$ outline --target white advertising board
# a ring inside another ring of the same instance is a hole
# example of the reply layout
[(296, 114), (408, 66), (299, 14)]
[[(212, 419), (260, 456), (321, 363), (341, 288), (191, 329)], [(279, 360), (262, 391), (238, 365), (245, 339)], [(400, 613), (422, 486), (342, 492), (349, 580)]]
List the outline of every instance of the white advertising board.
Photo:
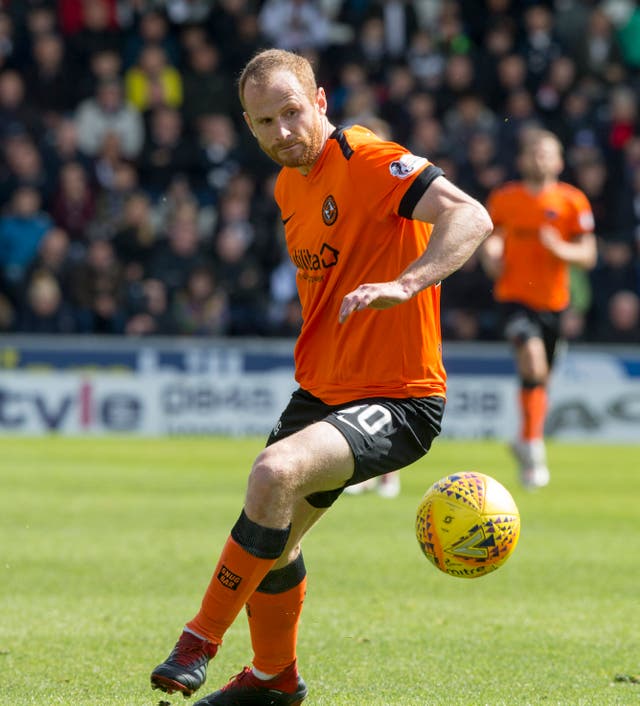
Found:
[[(132, 434), (149, 436), (215, 434), (235, 435), (268, 434), (296, 386), (287, 349), (247, 351), (240, 348), (218, 352), (196, 351), (180, 369), (139, 366), (119, 373), (102, 368), (94, 371), (50, 368), (45, 371), (26, 368), (0, 371), (0, 435), (34, 435), (52, 433), (70, 435)], [(558, 361), (550, 388), (550, 401), (547, 428), (550, 437), (567, 440), (640, 443), (640, 357), (590, 351), (570, 353)], [(444, 437), (513, 439), (519, 426), (518, 387), (514, 372), (505, 367), (505, 350), (482, 355), (475, 349), (464, 351), (452, 362), (443, 430)]]
[(21, 372), (0, 372), (0, 434), (31, 435), (54, 433), (73, 435), (123, 433), (146, 435), (233, 434), (268, 434), (286, 404), (295, 385), (290, 373), (273, 371), (267, 374), (244, 375), (232, 374), (220, 377), (185, 374), (133, 374), (117, 375), (106, 373), (80, 374), (69, 372), (33, 373)]

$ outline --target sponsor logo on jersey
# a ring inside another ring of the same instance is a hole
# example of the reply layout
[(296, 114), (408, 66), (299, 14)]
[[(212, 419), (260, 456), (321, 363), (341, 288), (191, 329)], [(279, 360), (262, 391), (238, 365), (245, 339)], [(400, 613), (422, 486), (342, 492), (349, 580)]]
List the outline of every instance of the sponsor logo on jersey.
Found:
[(338, 208), (334, 198), (332, 195), (328, 195), (324, 201), (322, 207), (322, 218), (324, 223), (329, 226), (334, 224), (336, 222), (338, 215)]
[(294, 263), (300, 270), (315, 271), (332, 267), (336, 265), (338, 261), (339, 251), (326, 243), (322, 243), (319, 253), (315, 253), (308, 249), (295, 249), (291, 254), (291, 258)]
[(389, 166), (390, 175), (400, 179), (404, 179), (428, 162), (425, 158), (408, 153), (403, 155), (397, 160), (392, 161)]

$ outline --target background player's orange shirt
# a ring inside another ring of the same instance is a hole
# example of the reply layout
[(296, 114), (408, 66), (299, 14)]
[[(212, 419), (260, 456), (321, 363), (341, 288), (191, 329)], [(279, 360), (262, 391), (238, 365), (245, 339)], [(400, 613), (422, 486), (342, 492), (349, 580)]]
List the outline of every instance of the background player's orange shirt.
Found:
[(492, 192), (489, 197), (487, 208), (496, 228), (500, 229), (505, 241), (503, 271), (494, 286), (494, 295), (497, 300), (519, 302), (535, 310), (561, 311), (569, 304), (569, 266), (556, 257), (540, 243), (539, 234), (541, 226), (547, 224), (556, 228), (564, 239), (570, 241), (580, 234), (593, 232), (593, 215), (587, 197), (578, 189), (562, 181), (535, 194), (531, 192), (520, 182), (510, 182)]
[(407, 302), (384, 310), (362, 310), (351, 315), (343, 325), (338, 322), (342, 298), (363, 283), (391, 281), (426, 250), (432, 226), (408, 218), (423, 192), (442, 171), (394, 143), (382, 142), (368, 130), (358, 126), (334, 132), (309, 174), (304, 176), (295, 169), (282, 168), (276, 183), (275, 196), (282, 213), (289, 255), (297, 268), (297, 284), (302, 306), (303, 324), (295, 349), (296, 379), (301, 387), (331, 405), (373, 396), (410, 397), (445, 395), (445, 373), (442, 363), (439, 312), (440, 286), (429, 287)]

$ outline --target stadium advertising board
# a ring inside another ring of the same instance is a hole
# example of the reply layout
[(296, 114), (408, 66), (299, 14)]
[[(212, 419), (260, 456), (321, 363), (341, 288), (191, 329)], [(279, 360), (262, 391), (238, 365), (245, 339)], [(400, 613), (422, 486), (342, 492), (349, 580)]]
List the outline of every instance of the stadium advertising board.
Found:
[[(256, 342), (213, 345), (184, 343), (99, 344), (65, 347), (58, 340), (52, 346), (17, 343), (11, 347), (0, 347), (0, 435), (32, 435), (54, 433), (69, 435), (137, 434), (146, 436), (208, 434), (247, 435), (269, 433), (294, 388), (291, 342)], [(551, 388), (548, 432), (557, 439), (636, 442), (640, 441), (640, 355), (623, 351), (581, 350), (564, 355), (558, 362)], [(444, 437), (510, 439), (516, 435), (518, 390), (509, 353), (503, 346), (449, 346), (445, 356), (450, 378), (443, 433)]]
[(58, 433), (71, 435), (92, 434), (188, 435), (211, 434), (239, 435), (266, 434), (287, 402), (293, 387), (292, 375), (274, 372), (250, 376), (234, 374), (221, 378), (207, 377), (186, 373), (178, 375), (172, 373), (117, 375), (106, 373), (80, 374), (66, 373), (24, 373), (0, 373), (0, 434), (34, 435), (48, 433)]

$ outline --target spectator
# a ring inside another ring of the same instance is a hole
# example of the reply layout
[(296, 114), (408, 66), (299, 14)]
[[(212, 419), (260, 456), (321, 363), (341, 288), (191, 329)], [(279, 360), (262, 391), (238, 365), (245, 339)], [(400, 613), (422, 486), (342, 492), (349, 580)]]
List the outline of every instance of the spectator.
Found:
[(342, 115), (342, 124), (349, 126), (366, 123), (376, 117), (379, 111), (377, 96), (374, 87), (367, 83), (351, 92), (345, 103)]
[[(608, 180), (608, 171), (600, 153), (596, 153), (591, 156), (575, 161), (571, 166), (572, 182), (585, 193), (592, 207), (595, 221), (595, 231), (602, 240), (620, 238), (624, 228), (622, 218), (626, 213), (616, 205), (617, 195), (610, 187)], [(625, 195), (628, 200), (629, 195), (627, 191)]]
[[(298, 335), (300, 328), (301, 309), (296, 288), (297, 269), (288, 257), (283, 259), (271, 272), (269, 280), (269, 297), (270, 303), (269, 312), (269, 330), (272, 335), (279, 336)], [(292, 303), (296, 302), (297, 307)]]
[(41, 201), (41, 206), (46, 209), (52, 189), (52, 185), (44, 166), (43, 158), (32, 138), (25, 133), (19, 132), (7, 137), (4, 143), (4, 154), (5, 160), (4, 169), (0, 174), (0, 205), (10, 199), (14, 190), (22, 186), (31, 186), (39, 192)]
[(10, 14), (0, 8), (0, 70), (16, 62), (13, 61), (16, 51), (16, 43), (14, 37), (14, 24)]
[(509, 114), (506, 110), (506, 102), (509, 96), (518, 91), (527, 90), (527, 69), (525, 61), (523, 57), (516, 53), (501, 56), (496, 65), (495, 74), (496, 81), (492, 93), (494, 97), (493, 104), (498, 111), (502, 113)]
[(368, 78), (364, 67), (355, 61), (347, 61), (341, 66), (337, 80), (337, 84), (333, 92), (331, 99), (331, 111), (342, 118), (346, 104), (351, 94), (355, 93), (359, 90), (367, 87)]
[(519, 52), (524, 56), (527, 66), (528, 86), (533, 92), (537, 90), (552, 63), (556, 58), (565, 52), (555, 28), (554, 16), (550, 8), (542, 4), (536, 3), (525, 8), (523, 15), (523, 36), (520, 43)]
[(35, 139), (42, 133), (42, 122), (35, 109), (26, 102), (26, 92), (24, 80), (18, 71), (11, 69), (5, 69), (0, 75), (0, 139), (4, 140), (11, 135), (21, 132), (26, 132)]
[[(378, 115), (389, 124), (390, 131), (387, 139), (394, 139), (404, 143), (408, 138), (411, 120), (409, 113), (410, 98), (417, 89), (418, 85), (409, 67), (403, 64), (397, 64), (389, 69), (387, 73), (386, 92), (383, 99), (376, 91), (373, 95), (374, 101), (374, 115)], [(367, 126), (367, 121), (359, 123)]]
[(250, 248), (251, 240), (246, 228), (239, 222), (228, 221), (217, 233), (214, 245), (215, 249), (215, 265), (216, 279), (228, 296), (230, 317), (229, 334), (239, 336), (264, 335), (268, 332), (266, 304), (268, 290), (263, 271), (252, 254)]
[(437, 98), (439, 118), (446, 115), (447, 111), (453, 108), (460, 97), (468, 94), (473, 93), (473, 88), (476, 78), (474, 65), (470, 56), (465, 54), (455, 54), (448, 58), (445, 68), (444, 80), (443, 85), (438, 93)]
[(159, 8), (152, 8), (143, 10), (133, 28), (126, 38), (123, 53), (123, 68), (128, 69), (137, 63), (142, 49), (148, 45), (160, 45), (164, 50), (169, 64), (176, 67), (180, 62), (180, 52), (178, 43), (173, 34), (165, 13)]
[(617, 167), (621, 166), (622, 151), (629, 140), (635, 135), (638, 128), (638, 99), (634, 90), (626, 85), (620, 85), (609, 88), (605, 109), (599, 124), (601, 142), (607, 157), (613, 160)]
[[(29, 63), (35, 41), (41, 36), (59, 33), (57, 13), (53, 3), (35, 2), (19, 3), (25, 7), (22, 14), (17, 15), (15, 24), (16, 30), (17, 49), (15, 66), (23, 66)], [(10, 3), (13, 7), (18, 3)], [(15, 12), (15, 7), (11, 9)]]
[[(617, 29), (617, 38), (620, 45), (625, 64), (631, 69), (636, 70), (640, 67), (640, 10), (636, 3)], [(628, 3), (629, 7), (633, 3)]]
[(95, 96), (82, 101), (78, 107), (75, 118), (78, 131), (79, 146), (83, 152), (93, 157), (99, 154), (108, 135), (113, 134), (117, 136), (123, 155), (130, 159), (135, 158), (141, 150), (144, 138), (144, 126), (141, 116), (132, 106), (125, 102), (121, 82), (113, 78), (102, 81), (96, 89)]
[(554, 123), (557, 128), (558, 133), (567, 148), (567, 152), (570, 160), (573, 147), (586, 145), (595, 146), (599, 143), (593, 114), (594, 110), (593, 102), (587, 90), (578, 86), (565, 95), (558, 120)]
[(441, 155), (450, 151), (450, 146), (442, 126), (442, 123), (433, 116), (421, 116), (413, 121), (411, 130), (406, 143), (408, 148), (415, 154), (430, 154)]
[(442, 46), (444, 53), (450, 57), (457, 55), (468, 55), (471, 48), (471, 41), (466, 29), (463, 16), (461, 10), (461, 3), (455, 1), (449, 2), (442, 2), (440, 5), (440, 11), (437, 21), (434, 26), (438, 29), (438, 42)]
[(200, 266), (195, 268), (189, 273), (185, 287), (176, 292), (173, 303), (173, 318), (177, 334), (203, 336), (222, 335), (226, 333), (229, 325), (229, 316), (226, 293), (218, 287), (213, 272), (210, 267)]
[(577, 71), (575, 62), (570, 56), (560, 55), (552, 60), (546, 74), (539, 85), (535, 95), (536, 106), (538, 110), (544, 117), (546, 124), (550, 125), (560, 122), (562, 108), (565, 98), (576, 85), (577, 77)]
[(124, 305), (126, 292), (122, 269), (116, 258), (112, 244), (106, 240), (96, 240), (89, 243), (86, 258), (74, 266), (70, 274), (71, 301), (76, 310), (78, 331), (82, 333), (99, 334), (123, 334), (125, 321)]
[(412, 74), (417, 80), (422, 88), (431, 91), (437, 91), (442, 83), (445, 65), (445, 58), (437, 44), (433, 33), (426, 29), (420, 29), (412, 34), (406, 57), (408, 66)]
[(622, 56), (619, 43), (616, 38), (614, 25), (603, 8), (596, 4), (590, 11), (585, 31), (576, 34), (573, 49), (573, 53), (576, 58), (578, 74), (592, 76), (602, 81), (609, 83), (621, 81), (624, 73)]
[(209, 0), (190, 0), (186, 3), (185, 0), (163, 0), (169, 19), (172, 23), (180, 25), (204, 22), (211, 12), (212, 4)]
[(199, 237), (197, 204), (190, 202), (185, 202), (180, 205), (171, 216), (165, 240), (159, 241), (150, 258), (147, 274), (148, 277), (160, 280), (166, 284), (170, 302), (178, 290), (184, 289), (191, 271), (202, 264), (207, 264), (207, 259)]
[(69, 112), (75, 107), (76, 93), (76, 77), (72, 66), (66, 61), (65, 52), (65, 46), (62, 37), (52, 33), (39, 35), (34, 39), (33, 50), (33, 63), (25, 72), (25, 79), (27, 98), (29, 104), (37, 109), (45, 125), (50, 126), (56, 122), (57, 116)]
[(59, 283), (53, 275), (45, 270), (35, 270), (25, 283), (25, 301), (19, 313), (16, 328), (18, 332), (41, 334), (69, 334), (75, 332), (75, 322), (73, 313), (68, 303), (64, 298)]
[(468, 193), (481, 202), (485, 202), (491, 190), (507, 180), (507, 170), (499, 153), (497, 140), (494, 135), (486, 131), (479, 130), (470, 135), (466, 153), (466, 158), (460, 161), (461, 165), (460, 175), (457, 183)]
[(399, 60), (406, 55), (409, 45), (411, 36), (417, 31), (419, 26), (418, 17), (414, 3), (403, 0), (384, 0), (379, 5), (375, 6), (379, 13), (383, 23), (384, 42), (386, 55), (393, 61)]
[(183, 112), (188, 126), (192, 129), (197, 129), (199, 120), (204, 116), (212, 114), (221, 114), (229, 117), (236, 112), (236, 101), (232, 81), (227, 71), (222, 67), (220, 53), (216, 46), (207, 41), (191, 47), (188, 51), (187, 66), (184, 76), (184, 94), (185, 98)]
[(165, 49), (160, 44), (149, 44), (142, 47), (137, 63), (128, 69), (125, 74), (125, 91), (127, 99), (137, 110), (143, 113), (164, 106), (174, 108), (181, 107), (183, 100), (183, 89), (180, 71), (168, 63)]
[(637, 292), (628, 290), (620, 290), (611, 297), (608, 303), (608, 316), (601, 324), (598, 334), (598, 340), (609, 343), (630, 344), (640, 344), (640, 297)]
[(126, 203), (130, 195), (138, 189), (139, 183), (137, 171), (132, 163), (117, 159), (111, 166), (108, 179), (102, 174), (98, 182), (101, 188), (98, 188), (95, 217), (89, 228), (89, 235), (90, 239), (101, 238), (111, 239), (121, 226), (123, 214), (126, 208)]
[(125, 333), (130, 336), (165, 335), (175, 333), (175, 328), (173, 318), (169, 309), (168, 295), (166, 286), (162, 281), (155, 279), (147, 279), (130, 288), (130, 292), (127, 309), (128, 317), (125, 326)]
[(120, 80), (123, 68), (121, 56), (115, 51), (108, 49), (103, 49), (96, 51), (90, 55), (88, 62), (85, 66), (79, 68), (78, 84), (76, 88), (77, 92), (77, 102), (94, 97), (96, 87), (104, 83)]
[(123, 265), (127, 282), (130, 283), (142, 280), (149, 266), (150, 259), (157, 244), (157, 234), (151, 216), (150, 198), (142, 191), (134, 191), (126, 197), (120, 223), (118, 228), (113, 238), (113, 244), (119, 260)]
[(96, 204), (95, 195), (89, 181), (88, 175), (81, 164), (77, 162), (68, 162), (60, 170), (57, 188), (52, 200), (51, 212), (54, 222), (68, 233), (74, 247), (78, 252), (86, 247), (90, 225), (95, 215)]
[(637, 263), (632, 245), (625, 237), (599, 240), (599, 256), (597, 266), (590, 274), (591, 287), (594, 297), (590, 315), (590, 329), (596, 340), (606, 327), (610, 312), (609, 308), (611, 299), (620, 291), (629, 291), (636, 292), (640, 291)]
[(92, 173), (94, 166), (93, 161), (81, 151), (79, 146), (77, 125), (73, 118), (66, 115), (57, 115), (45, 134), (42, 149), (45, 168), (49, 181), (54, 182), (62, 165), (71, 162), (80, 163), (88, 174)]
[(218, 48), (225, 61), (225, 66), (231, 76), (237, 75), (247, 59), (254, 55), (259, 48), (264, 45), (264, 39), (261, 35), (258, 17), (253, 9), (252, 0), (218, 0), (215, 13), (210, 15), (207, 27), (214, 43)]
[(313, 0), (266, 0), (260, 10), (258, 17), (259, 26), (262, 33), (271, 45), (284, 49), (303, 52), (310, 49), (325, 49), (329, 42), (330, 30), (330, 24), (320, 5)]
[(199, 174), (196, 186), (196, 192), (201, 203), (217, 203), (220, 195), (226, 188), (231, 178), (240, 172), (243, 164), (243, 156), (239, 148), (237, 132), (232, 121), (227, 115), (219, 113), (203, 114), (198, 121), (198, 168)]
[(251, 203), (254, 191), (253, 182), (245, 180), (241, 177), (232, 181), (220, 199), (218, 213), (218, 220), (216, 226), (217, 233), (228, 225), (235, 225), (245, 233), (244, 238), (248, 247), (253, 246), (255, 235), (255, 227), (251, 217), (252, 208)]
[[(123, 153), (120, 137), (116, 132), (107, 132), (98, 152), (93, 159), (93, 179), (101, 189), (108, 190), (113, 188), (115, 184), (119, 167), (127, 159)], [(136, 181), (139, 177), (136, 170)]]
[(15, 295), (19, 289), (26, 271), (37, 255), (39, 246), (45, 235), (52, 225), (51, 217), (41, 210), (41, 197), (38, 191), (31, 186), (19, 186), (13, 193), (7, 212), (0, 217), (0, 267), (3, 277)]
[[(121, 54), (123, 41), (123, 36), (117, 26), (115, 0), (83, 0), (79, 3), (75, 0), (60, 0), (60, 10), (63, 26), (70, 35), (70, 45), (74, 60), (79, 67), (88, 65), (90, 57), (96, 52), (108, 50)], [(79, 11), (72, 20), (70, 16), (73, 4)]]
[(495, 115), (482, 101), (479, 95), (469, 92), (460, 95), (452, 106), (443, 116), (443, 122), (446, 133), (451, 144), (454, 158), (459, 162), (465, 161), (469, 150), (469, 144), (473, 136), (479, 133), (494, 134), (497, 130), (497, 121)]
[[(498, 21), (487, 27), (483, 42), (484, 51), (479, 52), (476, 62), (476, 67), (478, 82), (478, 89), (487, 99), (487, 104), (495, 110), (504, 98), (504, 91), (499, 91), (499, 66), (506, 57), (515, 57), (519, 56), (516, 51), (516, 35), (517, 29), (513, 18), (501, 17)], [(526, 75), (526, 65), (522, 59), (522, 78), (518, 83), (518, 87), (524, 84), (524, 79)]]
[(14, 306), (0, 281), (0, 333), (8, 333), (13, 330), (16, 317)]
[(144, 146), (138, 158), (137, 163), (141, 184), (149, 193), (154, 200), (167, 190), (176, 175), (182, 175), (190, 184), (194, 178), (197, 161), (197, 156), (194, 144), (185, 132), (183, 119), (180, 111), (164, 106), (154, 108), (149, 117), (149, 126)]
[(492, 283), (482, 268), (477, 252), (464, 264), (459, 273), (454, 273), (443, 283), (442, 294), (442, 317), (443, 337), (450, 340), (467, 341), (492, 339), (497, 327), (497, 320), (492, 302)]
[(68, 234), (62, 228), (52, 227), (46, 233), (39, 245), (37, 254), (27, 269), (24, 277), (25, 281), (30, 281), (36, 272), (45, 272), (54, 277), (65, 300), (68, 301), (69, 295), (69, 281), (71, 269), (73, 265), (73, 255)]
[(349, 61), (361, 66), (366, 76), (375, 81), (379, 81), (383, 79), (385, 69), (390, 59), (387, 52), (384, 23), (381, 17), (375, 15), (366, 17), (356, 36), (356, 42), (349, 52)]

